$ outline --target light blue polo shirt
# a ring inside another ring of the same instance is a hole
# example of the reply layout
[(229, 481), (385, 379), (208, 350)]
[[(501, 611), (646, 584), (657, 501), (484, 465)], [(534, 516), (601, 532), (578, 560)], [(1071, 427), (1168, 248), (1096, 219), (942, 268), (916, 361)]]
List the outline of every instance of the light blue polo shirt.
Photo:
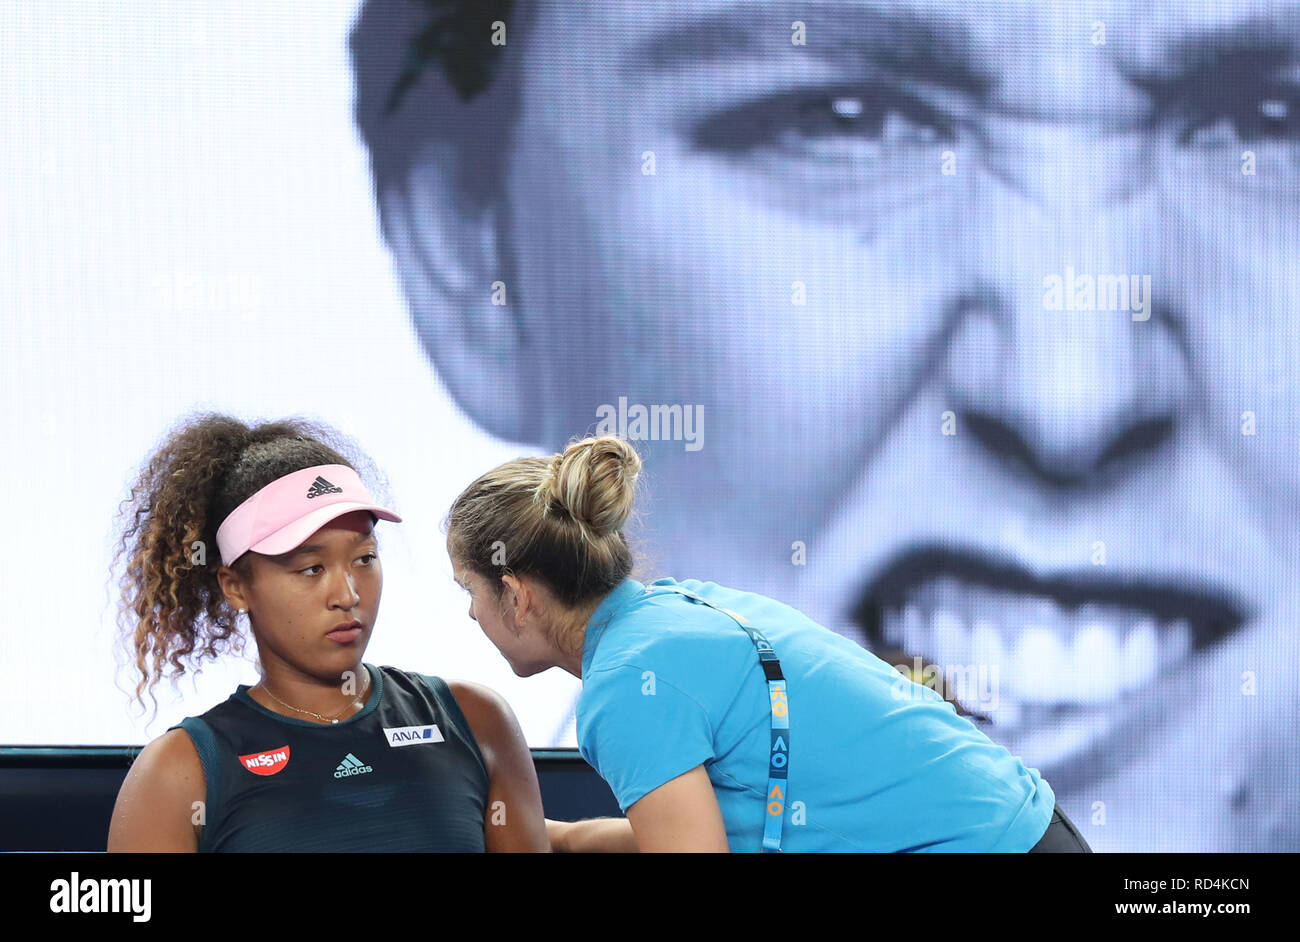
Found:
[(628, 578), (608, 595), (590, 618), (583, 649), (581, 694), (577, 706), (577, 736), (582, 756), (605, 778), (624, 812), (648, 792), (703, 763), (716, 792), (732, 852), (761, 851), (770, 731), (768, 690), (751, 638), (728, 615), (657, 586), (677, 585), (745, 618), (771, 641), (786, 679), (789, 708), (789, 771), (782, 851), (923, 851), (1026, 852), (1043, 836), (1053, 814), (1055, 794), (1038, 773), (985, 735), (930, 688), (915, 684), (869, 651), (771, 598), (698, 581), (662, 579), (647, 586)]

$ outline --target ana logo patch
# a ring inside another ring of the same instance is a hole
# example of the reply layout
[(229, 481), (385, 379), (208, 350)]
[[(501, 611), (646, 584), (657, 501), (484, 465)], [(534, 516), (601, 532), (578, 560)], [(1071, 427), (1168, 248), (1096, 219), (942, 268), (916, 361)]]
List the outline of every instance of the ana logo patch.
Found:
[(243, 767), (255, 774), (267, 776), (276, 774), (288, 765), (290, 754), (290, 747), (286, 745), (281, 747), (253, 754), (238, 756)]
[(446, 741), (436, 725), (427, 725), (396, 728), (383, 728), (385, 737), (390, 747), (405, 746), (422, 743), (432, 743)]

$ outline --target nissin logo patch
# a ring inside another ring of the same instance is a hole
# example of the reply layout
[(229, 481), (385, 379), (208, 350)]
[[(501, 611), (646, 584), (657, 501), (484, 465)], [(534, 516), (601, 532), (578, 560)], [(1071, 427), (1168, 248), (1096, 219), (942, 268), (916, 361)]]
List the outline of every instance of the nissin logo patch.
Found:
[(241, 764), (248, 770), (256, 774), (265, 776), (274, 775), (286, 767), (290, 756), (290, 749), (287, 745), (282, 747), (253, 754), (239, 756)]
[(436, 725), (394, 728), (384, 728), (383, 732), (390, 747), (406, 746), (422, 743), (433, 743), (446, 741)]

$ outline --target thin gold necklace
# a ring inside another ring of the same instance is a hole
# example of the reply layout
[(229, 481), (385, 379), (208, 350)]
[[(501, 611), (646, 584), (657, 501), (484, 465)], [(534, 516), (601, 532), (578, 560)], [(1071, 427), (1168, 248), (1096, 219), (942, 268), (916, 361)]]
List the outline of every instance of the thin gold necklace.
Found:
[[(334, 714), (326, 716), (304, 709), (292, 706), (274, 695), (264, 681), (260, 684), (264, 691), (276, 701), (292, 710), (312, 716), (323, 721), (327, 720), (335, 725), (339, 722), (338, 715), (357, 703), (359, 699), (355, 698)], [(370, 677), (367, 669), (365, 683), (360, 697), (364, 697), (369, 687)]]

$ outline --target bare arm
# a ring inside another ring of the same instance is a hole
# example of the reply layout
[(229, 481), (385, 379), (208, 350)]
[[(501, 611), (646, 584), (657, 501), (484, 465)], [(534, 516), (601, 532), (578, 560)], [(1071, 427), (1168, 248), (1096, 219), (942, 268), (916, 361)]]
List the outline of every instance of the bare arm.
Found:
[(725, 826), (712, 784), (703, 765), (699, 765), (646, 794), (626, 810), (641, 852), (730, 852)]
[(484, 826), (485, 844), (487, 852), (550, 852), (539, 786), (533, 761), (515, 715), (505, 700), (488, 687), (464, 681), (447, 681), (448, 685), (469, 724), (487, 765), (490, 783)]
[(108, 852), (197, 852), (202, 826), (206, 788), (202, 765), (192, 741), (183, 729), (174, 729), (163, 734), (144, 748), (131, 766), (119, 792), (112, 815), (106, 848)]
[(553, 849), (557, 852), (584, 853), (634, 853), (640, 850), (630, 822), (625, 818), (596, 818), (570, 822), (558, 821), (547, 819), (546, 827)]

